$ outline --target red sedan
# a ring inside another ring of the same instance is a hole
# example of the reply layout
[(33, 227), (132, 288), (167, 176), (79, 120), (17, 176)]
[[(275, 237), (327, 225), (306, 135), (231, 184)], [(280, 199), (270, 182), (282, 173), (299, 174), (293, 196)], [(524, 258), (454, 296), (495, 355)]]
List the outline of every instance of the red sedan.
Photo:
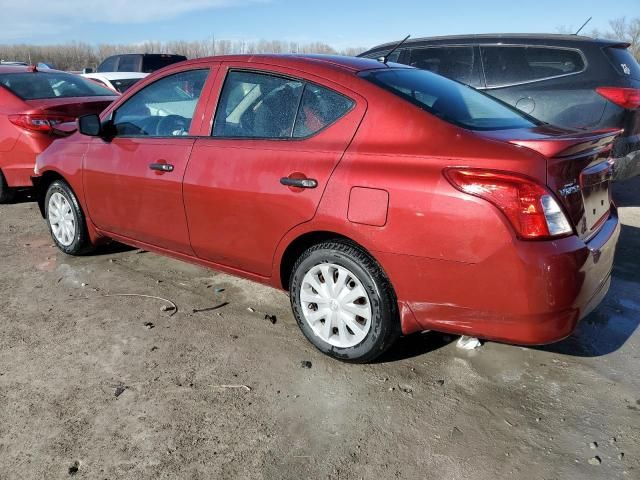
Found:
[(56, 130), (56, 126), (66, 122), (72, 122), (80, 115), (100, 112), (117, 98), (117, 94), (79, 76), (52, 70), (38, 71), (36, 67), (18, 66), (0, 66), (0, 204), (10, 200), (16, 188), (33, 186), (29, 177), (33, 174), (36, 156), (47, 148), (56, 137), (65, 134)]
[(143, 80), (100, 115), (80, 117), (79, 133), (55, 143), (38, 158), (35, 178), (40, 206), (57, 247), (70, 255), (82, 254), (111, 239), (288, 290), (294, 314), (303, 333), (319, 350), (342, 360), (370, 361), (386, 350), (399, 335), (429, 329), (522, 344), (539, 344), (561, 340), (602, 300), (609, 287), (614, 252), (621, 227), (609, 194), (611, 166), (607, 159), (616, 131), (581, 133), (546, 126), (479, 92), (429, 72), (365, 59), (319, 56), (234, 56), (194, 60), (170, 67)]

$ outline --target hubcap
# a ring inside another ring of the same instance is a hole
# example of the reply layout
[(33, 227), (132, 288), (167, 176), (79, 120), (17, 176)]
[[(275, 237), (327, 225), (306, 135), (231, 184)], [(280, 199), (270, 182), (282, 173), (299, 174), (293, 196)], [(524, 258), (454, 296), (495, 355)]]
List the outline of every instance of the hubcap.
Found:
[(352, 347), (362, 342), (369, 332), (371, 325), (372, 311), (369, 296), (359, 279), (349, 270), (339, 265), (328, 263), (323, 263), (312, 268), (304, 275), (300, 292), (300, 300), (304, 317), (314, 333), (324, 341), (334, 346), (342, 348)]
[(60, 192), (54, 192), (49, 199), (48, 208), (48, 219), (54, 236), (57, 241), (64, 246), (68, 246), (72, 244), (74, 240), (76, 231), (75, 219), (69, 202)]

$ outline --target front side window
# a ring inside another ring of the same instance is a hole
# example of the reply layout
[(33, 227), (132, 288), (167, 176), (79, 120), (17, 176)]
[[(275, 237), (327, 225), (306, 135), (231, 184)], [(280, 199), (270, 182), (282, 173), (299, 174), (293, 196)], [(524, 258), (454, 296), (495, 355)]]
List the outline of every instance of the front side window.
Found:
[(472, 88), (446, 78), (427, 71), (426, 70), (408, 69), (391, 69), (368, 71), (360, 74), (363, 78), (404, 99), (443, 120), (470, 130), (495, 130), (519, 128), (529, 128), (537, 125), (534, 120), (518, 111)]
[(417, 68), (424, 69), (469, 85), (476, 86), (481, 85), (478, 64), (475, 60), (474, 50), (474, 46), (443, 46), (441, 47), (415, 48), (411, 50), (409, 64)]
[(113, 123), (118, 136), (148, 136), (153, 137), (184, 136), (188, 135), (191, 122), (209, 71), (205, 70), (190, 70), (165, 77), (155, 82), (136, 93), (117, 109), (113, 117)]
[(302, 138), (310, 136), (331, 124), (348, 112), (353, 105), (353, 101), (329, 89), (298, 80), (261, 73), (237, 71), (231, 71), (226, 79), (214, 120), (213, 136), (232, 138), (254, 138), (277, 139)]
[(114, 96), (114, 92), (92, 81), (80, 76), (61, 72), (20, 72), (14, 73), (0, 74), (0, 85), (6, 88), (14, 94), (24, 100), (31, 100), (55, 98)]
[(101, 63), (97, 69), (97, 72), (112, 72), (116, 70), (117, 63), (118, 59), (118, 56), (111, 56), (106, 59)]
[(581, 72), (585, 67), (584, 59), (579, 51), (559, 48), (520, 46), (482, 46), (481, 50), (487, 86), (493, 87), (533, 81)]

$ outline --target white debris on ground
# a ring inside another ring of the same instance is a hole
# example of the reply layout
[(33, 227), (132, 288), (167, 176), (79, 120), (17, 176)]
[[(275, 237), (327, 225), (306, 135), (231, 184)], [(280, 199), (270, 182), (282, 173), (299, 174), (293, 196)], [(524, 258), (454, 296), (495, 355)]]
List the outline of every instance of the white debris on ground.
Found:
[(464, 350), (473, 350), (478, 348), (482, 346), (482, 345), (479, 339), (475, 337), (461, 336), (457, 343), (457, 347)]

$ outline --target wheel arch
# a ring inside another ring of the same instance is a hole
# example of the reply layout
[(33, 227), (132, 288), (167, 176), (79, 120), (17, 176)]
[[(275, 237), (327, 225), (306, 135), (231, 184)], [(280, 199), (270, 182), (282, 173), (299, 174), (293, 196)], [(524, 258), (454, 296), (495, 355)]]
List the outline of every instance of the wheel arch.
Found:
[(61, 180), (65, 182), (73, 192), (73, 189), (68, 181), (58, 172), (53, 170), (49, 170), (42, 173), (42, 174), (34, 183), (35, 196), (41, 214), (44, 219), (46, 217), (45, 206), (44, 204), (47, 191), (50, 185), (57, 180)]
[(294, 264), (303, 252), (312, 246), (326, 241), (333, 240), (341, 241), (352, 245), (362, 250), (377, 262), (389, 282), (391, 288), (393, 289), (392, 283), (383, 266), (373, 253), (364, 245), (351, 237), (344, 234), (329, 230), (315, 230), (299, 234), (288, 243), (281, 256), (277, 273), (281, 288), (288, 290)]

